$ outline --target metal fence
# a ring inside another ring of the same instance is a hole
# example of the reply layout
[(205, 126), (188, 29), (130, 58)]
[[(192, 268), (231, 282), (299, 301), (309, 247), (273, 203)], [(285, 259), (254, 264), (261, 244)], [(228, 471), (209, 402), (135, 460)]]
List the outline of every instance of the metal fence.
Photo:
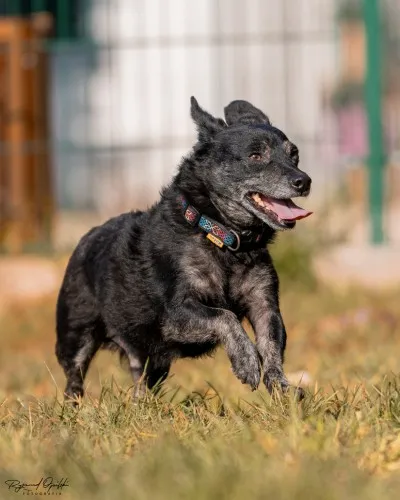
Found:
[[(56, 208), (92, 211), (104, 216), (128, 209), (145, 206), (156, 199), (161, 185), (169, 180), (181, 158), (190, 149), (195, 132), (189, 118), (189, 96), (195, 95), (202, 106), (215, 114), (221, 114), (224, 106), (231, 100), (240, 98), (249, 100), (267, 112), (274, 124), (281, 128), (300, 146), (302, 167), (314, 177), (314, 191), (320, 199), (327, 198), (343, 179), (352, 165), (359, 165), (368, 149), (362, 90), (364, 65), (361, 2), (330, 0), (206, 0), (199, 2), (191, 0), (0, 0), (0, 19), (31, 18), (32, 13), (49, 12), (51, 17), (35, 16), (35, 28), (41, 35), (23, 45), (28, 53), (34, 42), (37, 50), (47, 56), (47, 85), (45, 109), (50, 123), (46, 137), (30, 138), (33, 154), (50, 153)], [(395, 0), (381, 1), (385, 25), (385, 54), (387, 58), (384, 102), (387, 145), (392, 156), (399, 148), (400, 126), (400, 79), (395, 69), (398, 58), (399, 8)], [(11, 157), (9, 146), (1, 129), (4, 125), (10, 90), (1, 80), (9, 82), (11, 57), (9, 52), (0, 61), (0, 154), (3, 167), (0, 171), (0, 209), (5, 214), (14, 210), (6, 188), (5, 166)], [(9, 46), (3, 39), (0, 43), (4, 54)]]

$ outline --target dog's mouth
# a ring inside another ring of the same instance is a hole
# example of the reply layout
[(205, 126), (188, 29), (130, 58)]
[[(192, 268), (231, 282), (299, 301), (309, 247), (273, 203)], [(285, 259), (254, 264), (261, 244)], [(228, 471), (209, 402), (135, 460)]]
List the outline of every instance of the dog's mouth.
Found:
[(313, 212), (304, 209), (295, 204), (290, 198), (286, 199), (278, 199), (266, 196), (258, 192), (248, 193), (247, 198), (255, 209), (262, 214), (267, 216), (280, 225), (287, 228), (294, 227), (296, 221), (310, 216)]

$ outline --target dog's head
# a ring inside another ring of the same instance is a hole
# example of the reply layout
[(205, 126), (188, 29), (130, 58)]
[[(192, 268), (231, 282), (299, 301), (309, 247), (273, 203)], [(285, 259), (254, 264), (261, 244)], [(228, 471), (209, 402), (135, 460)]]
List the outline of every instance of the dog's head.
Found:
[(204, 167), (197, 173), (206, 187), (212, 202), (226, 219), (242, 227), (252, 226), (259, 220), (277, 230), (293, 228), (297, 220), (306, 217), (311, 213), (297, 206), (290, 200), (295, 197), (306, 196), (310, 193), (311, 178), (298, 168), (299, 158), (298, 148), (290, 141), (283, 132), (273, 126), (266, 115), (247, 101), (233, 101), (225, 109), (225, 121), (212, 116), (201, 108), (194, 97), (191, 97), (191, 115), (198, 129), (198, 141), (193, 154)]

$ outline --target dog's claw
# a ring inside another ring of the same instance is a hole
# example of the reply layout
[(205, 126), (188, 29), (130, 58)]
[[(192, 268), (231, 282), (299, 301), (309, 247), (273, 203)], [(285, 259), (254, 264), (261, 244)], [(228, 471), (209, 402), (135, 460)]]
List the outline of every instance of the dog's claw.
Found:
[(305, 396), (305, 392), (303, 388), (299, 387), (294, 387), (290, 385), (285, 376), (281, 371), (269, 369), (265, 371), (264, 378), (264, 383), (269, 393), (273, 392), (274, 387), (276, 387), (285, 393), (293, 388), (295, 392), (295, 396), (298, 401), (303, 400)]
[(249, 371), (240, 370), (233, 370), (236, 376), (242, 383), (242, 384), (246, 384), (250, 386), (252, 390), (253, 391), (257, 389), (259, 385), (261, 376), (261, 374), (259, 371), (254, 373), (250, 373)]

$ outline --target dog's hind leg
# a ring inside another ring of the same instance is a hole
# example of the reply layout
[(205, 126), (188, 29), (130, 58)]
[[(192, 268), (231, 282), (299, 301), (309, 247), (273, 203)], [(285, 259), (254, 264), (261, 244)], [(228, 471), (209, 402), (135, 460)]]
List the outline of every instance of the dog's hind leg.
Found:
[(83, 383), (91, 361), (102, 343), (94, 335), (96, 325), (88, 325), (86, 327), (68, 331), (63, 337), (58, 339), (56, 347), (56, 354), (59, 362), (63, 368), (67, 379), (66, 389), (64, 394), (67, 399), (75, 400), (83, 396), (84, 392)]
[(134, 386), (133, 395), (134, 398), (140, 397), (144, 394), (145, 390), (143, 383), (144, 381), (144, 372), (145, 368), (146, 360), (145, 356), (136, 348), (132, 346), (130, 342), (125, 340), (122, 336), (114, 335), (116, 336), (112, 336), (112, 341), (120, 348), (122, 352), (126, 357), (129, 363), (130, 372), (131, 374)]
[(134, 399), (141, 397), (145, 394), (146, 386), (150, 389), (157, 387), (165, 380), (168, 375), (170, 367), (170, 361), (167, 361), (154, 358), (149, 358), (121, 336), (114, 336), (112, 339), (118, 346), (126, 356), (128, 360), (131, 374), (134, 385), (133, 396)]
[(146, 383), (148, 388), (152, 390), (157, 393), (162, 384), (168, 376), (171, 364), (169, 360), (160, 360), (150, 359), (148, 365), (146, 368)]

